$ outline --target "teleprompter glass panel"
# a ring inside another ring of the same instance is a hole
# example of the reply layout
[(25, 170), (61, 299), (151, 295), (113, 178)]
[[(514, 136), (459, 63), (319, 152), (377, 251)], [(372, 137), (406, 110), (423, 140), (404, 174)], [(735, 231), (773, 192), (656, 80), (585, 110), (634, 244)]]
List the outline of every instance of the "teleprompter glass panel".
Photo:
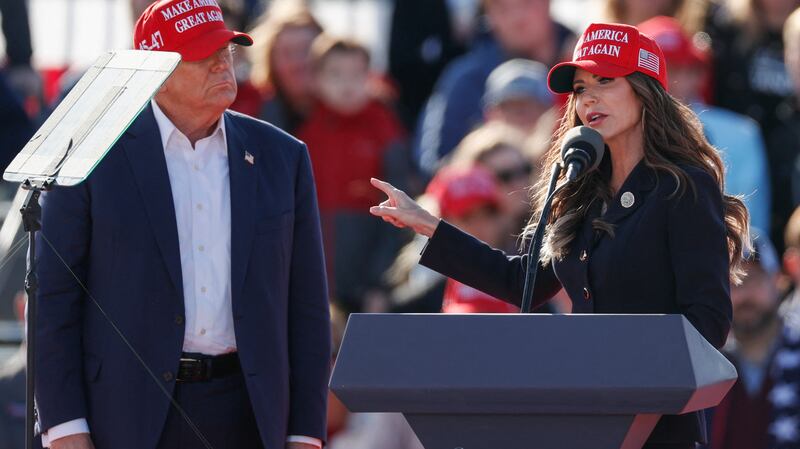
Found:
[(144, 108), (180, 62), (180, 54), (168, 52), (132, 50), (112, 51), (100, 57), (78, 82), (7, 168), (3, 179), (13, 182), (55, 180), (56, 184), (66, 186), (78, 184), (86, 178)]

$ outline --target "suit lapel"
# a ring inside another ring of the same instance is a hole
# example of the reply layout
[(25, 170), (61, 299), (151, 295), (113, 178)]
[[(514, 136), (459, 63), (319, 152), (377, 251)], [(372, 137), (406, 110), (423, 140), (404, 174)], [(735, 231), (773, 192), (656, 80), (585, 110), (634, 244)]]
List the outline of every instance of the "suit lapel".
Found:
[(165, 157), (158, 127), (151, 106), (147, 106), (127, 131), (127, 139), (122, 139), (121, 142), (132, 169), (136, 183), (143, 200), (148, 219), (165, 263), (171, 280), (183, 305), (183, 289), (180, 253), (175, 211)]
[[(226, 112), (225, 117), (226, 136), (228, 152), (231, 204), (231, 278), (232, 300), (236, 305), (241, 293), (250, 256), (250, 252), (255, 231), (256, 172), (257, 166), (254, 159), (257, 155), (255, 148), (245, 147), (245, 138), (233, 116)], [(250, 157), (250, 163), (246, 158), (246, 152)]]

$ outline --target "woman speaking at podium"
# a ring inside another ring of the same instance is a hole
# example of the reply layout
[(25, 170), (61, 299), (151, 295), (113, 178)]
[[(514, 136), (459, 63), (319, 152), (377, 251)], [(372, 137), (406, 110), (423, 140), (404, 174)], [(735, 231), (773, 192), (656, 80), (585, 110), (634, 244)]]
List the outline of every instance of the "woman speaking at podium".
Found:
[[(723, 164), (717, 151), (704, 138), (702, 126), (692, 111), (667, 93), (666, 62), (656, 42), (630, 25), (590, 24), (577, 44), (572, 61), (560, 63), (551, 70), (547, 81), (552, 92), (570, 94), (564, 119), (547, 154), (545, 168), (560, 160), (560, 147), (568, 130), (581, 124), (600, 132), (607, 148), (598, 168), (556, 192), (547, 226), (533, 296), (533, 307), (542, 304), (563, 287), (571, 299), (574, 313), (655, 314), (683, 314), (710, 343), (719, 349), (726, 340), (732, 316), (729, 294), (730, 281), (738, 282), (743, 247), (749, 245), (748, 212), (740, 199), (723, 194)], [(399, 227), (408, 227), (430, 238), (419, 262), (441, 273), (508, 302), (521, 305), (528, 256), (508, 256), (429, 214), (401, 191), (384, 182), (375, 179), (372, 183), (389, 197), (370, 212)], [(648, 449), (686, 449), (706, 440), (703, 413), (662, 417), (644, 447)], [(522, 234), (532, 236), (544, 205), (549, 180), (543, 175), (533, 190), (533, 218)]]

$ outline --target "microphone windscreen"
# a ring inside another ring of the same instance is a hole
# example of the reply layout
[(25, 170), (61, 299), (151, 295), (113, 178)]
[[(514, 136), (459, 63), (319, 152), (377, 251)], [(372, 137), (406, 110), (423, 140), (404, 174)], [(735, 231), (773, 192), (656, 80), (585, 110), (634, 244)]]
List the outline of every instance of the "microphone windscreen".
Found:
[(562, 141), (561, 154), (563, 160), (565, 153), (571, 149), (576, 148), (586, 151), (590, 155), (591, 159), (587, 171), (596, 169), (599, 165), (603, 157), (605, 148), (605, 144), (603, 139), (599, 132), (586, 126), (577, 126), (567, 131)]

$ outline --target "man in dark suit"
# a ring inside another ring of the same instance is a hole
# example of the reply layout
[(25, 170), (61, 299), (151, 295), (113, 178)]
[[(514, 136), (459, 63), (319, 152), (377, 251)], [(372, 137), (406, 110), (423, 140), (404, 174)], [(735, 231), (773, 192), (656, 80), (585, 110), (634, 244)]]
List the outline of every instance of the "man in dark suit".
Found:
[(329, 318), (316, 198), (306, 146), (269, 124), (226, 110), (236, 96), (230, 44), (251, 45), (250, 36), (226, 29), (215, 0), (159, 0), (141, 15), (135, 27), (135, 43), (139, 49), (179, 51), (183, 60), (164, 86), (85, 182), (75, 187), (53, 189), (44, 200), (39, 256), (39, 292), (37, 402), (44, 443), (52, 448), (145, 449), (191, 449), (204, 447), (247, 449), (308, 449), (322, 446), (325, 435), (326, 385), (330, 355)]

